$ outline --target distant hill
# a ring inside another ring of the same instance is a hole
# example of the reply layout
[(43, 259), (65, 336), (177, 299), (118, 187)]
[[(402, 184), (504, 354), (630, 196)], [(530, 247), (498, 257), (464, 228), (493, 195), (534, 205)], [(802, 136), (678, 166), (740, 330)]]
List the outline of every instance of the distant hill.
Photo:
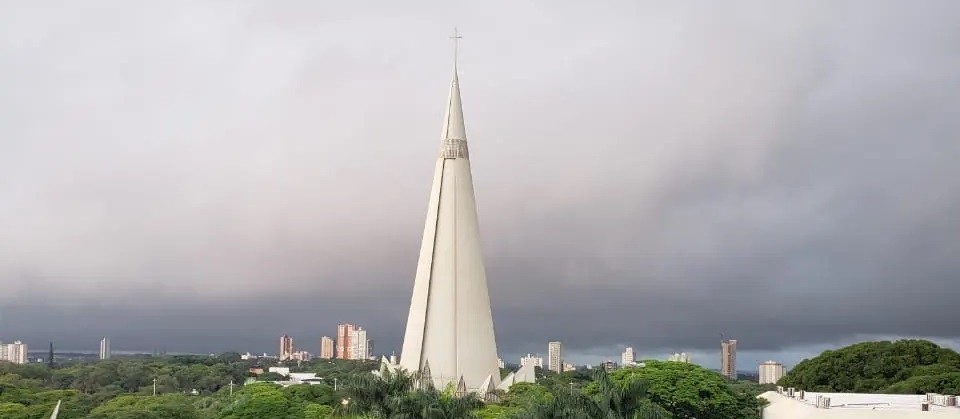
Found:
[(793, 387), (809, 391), (920, 394), (927, 393), (960, 394), (960, 354), (948, 348), (944, 348), (925, 340), (900, 340), (892, 342), (888, 341), (859, 343), (836, 350), (829, 350), (814, 358), (804, 360), (798, 364), (777, 383), (782, 386)]

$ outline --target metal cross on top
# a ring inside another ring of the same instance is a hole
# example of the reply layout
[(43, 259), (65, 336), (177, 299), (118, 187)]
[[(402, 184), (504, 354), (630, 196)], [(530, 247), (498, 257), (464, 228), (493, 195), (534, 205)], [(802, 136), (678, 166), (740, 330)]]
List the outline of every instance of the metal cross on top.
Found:
[(454, 55), (455, 67), (456, 67), (458, 59), (458, 52), (459, 40), (462, 39), (462, 34), (459, 33), (456, 27), (455, 26), (453, 35), (449, 37), (449, 38), (453, 40), (454, 44)]

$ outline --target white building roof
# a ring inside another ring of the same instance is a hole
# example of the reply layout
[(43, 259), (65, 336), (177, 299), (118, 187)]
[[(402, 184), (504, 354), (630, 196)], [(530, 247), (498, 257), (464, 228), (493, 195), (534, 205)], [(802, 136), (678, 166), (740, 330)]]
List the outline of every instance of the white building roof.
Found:
[[(930, 404), (930, 411), (921, 411), (921, 403), (926, 400), (926, 395), (873, 394), (851, 393), (827, 393), (805, 392), (804, 399), (791, 398), (770, 390), (760, 396), (771, 403), (763, 411), (763, 419), (837, 419), (874, 418), (879, 419), (890, 418), (907, 419), (920, 418), (955, 418), (960, 419), (960, 408), (939, 406)], [(817, 395), (830, 398), (830, 408), (816, 408)]]

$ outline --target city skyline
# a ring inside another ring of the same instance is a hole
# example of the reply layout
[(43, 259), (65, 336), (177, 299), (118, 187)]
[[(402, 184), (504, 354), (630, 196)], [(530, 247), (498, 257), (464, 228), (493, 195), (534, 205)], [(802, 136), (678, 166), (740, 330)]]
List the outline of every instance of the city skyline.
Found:
[(279, 5), (240, 1), (233, 5), (117, 3), (107, 15), (74, 4), (41, 7), (42, 1), (13, 4), (0, 20), (10, 33), (0, 45), (0, 107), (3, 111), (0, 204), (0, 340), (22, 340), (34, 348), (95, 349), (99, 336), (110, 336), (112, 349), (179, 352), (276, 351), (276, 337), (287, 332), (310, 350), (343, 319), (365, 325), (381, 353), (399, 352), (429, 185), (438, 126), (450, 71), (449, 31), (455, 22), (464, 34), (460, 57), (462, 78), (470, 81), (469, 107), (476, 188), (499, 356), (508, 360), (543, 351), (544, 341), (562, 340), (565, 357), (576, 363), (613, 359), (628, 345), (642, 357), (687, 352), (700, 364), (718, 368), (717, 334), (737, 338), (740, 370), (772, 358), (788, 365), (846, 342), (920, 336), (960, 349), (960, 325), (935, 320), (958, 313), (950, 288), (960, 267), (958, 156), (955, 89), (960, 83), (952, 57), (960, 56), (955, 24), (959, 4), (934, 0), (921, 7), (888, 1), (861, 8), (856, 2), (747, 2), (699, 7), (614, 0), (597, 7), (561, 2), (548, 10), (533, 2), (461, 5), (436, 2), (416, 10), (392, 3), (320, 5), (296, 0)]
[[(697, 356), (691, 362), (720, 372), (721, 368), (720, 362), (710, 363), (711, 359), (718, 359), (718, 350), (711, 350), (688, 352), (683, 354), (658, 351), (648, 352), (635, 352), (635, 361), (652, 360), (671, 361), (674, 356), (685, 355), (689, 357)], [(264, 354), (275, 357), (280, 355), (275, 344), (271, 346), (265, 343), (261, 345), (253, 345), (253, 350), (246, 347), (234, 347), (213, 351), (162, 351), (168, 355), (214, 355), (225, 352), (249, 353), (253, 356)], [(606, 361), (616, 360), (615, 353), (591, 352), (575, 354), (572, 360), (564, 359), (564, 364), (570, 363), (576, 366), (588, 365), (597, 366)], [(736, 367), (738, 372), (754, 375), (756, 371), (756, 366), (763, 363), (767, 358), (757, 357), (756, 354), (771, 354), (767, 352), (744, 351), (738, 348), (737, 352), (740, 359)], [(529, 356), (538, 361), (544, 368), (548, 368), (546, 352), (516, 352), (508, 351), (506, 361), (508, 365), (522, 366), (522, 358)], [(841, 343), (820, 346), (798, 355), (804, 358), (812, 358), (827, 350), (833, 350), (866, 340), (852, 340)], [(156, 354), (157, 348), (129, 348), (121, 350), (111, 350), (112, 354), (131, 355)], [(72, 353), (97, 355), (97, 348), (57, 348), (55, 352), (59, 354)], [(956, 342), (913, 336), (905, 339), (921, 339), (930, 340), (939, 345), (953, 349)], [(390, 357), (396, 351), (389, 349), (375, 352), (371, 355), (378, 359), (382, 356)], [(306, 352), (317, 358), (322, 358), (320, 352), (306, 348), (297, 347), (295, 352)], [(797, 357), (794, 361), (785, 362), (776, 361), (789, 370), (802, 359)], [(28, 352), (46, 357), (47, 349), (34, 347)], [(881, 337), (876, 340), (896, 340), (896, 337)], [(750, 355), (748, 359), (743, 356), (744, 352)], [(12, 339), (7, 342), (20, 341), (20, 339)], [(550, 342), (542, 342), (539, 346), (543, 346)]]

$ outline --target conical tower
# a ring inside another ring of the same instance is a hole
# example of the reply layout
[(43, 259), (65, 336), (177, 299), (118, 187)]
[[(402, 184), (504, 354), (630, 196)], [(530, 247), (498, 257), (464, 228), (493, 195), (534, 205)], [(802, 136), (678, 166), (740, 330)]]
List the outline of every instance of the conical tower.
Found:
[(401, 356), (400, 366), (410, 371), (419, 371), (428, 361), (434, 383), (441, 389), (451, 384), (459, 386), (461, 380), (470, 391), (482, 391), (489, 379), (495, 387), (500, 381), (498, 360), (486, 278), (480, 243), (476, 207), (456, 65), (447, 103), (439, 154), (436, 164), (419, 259)]

